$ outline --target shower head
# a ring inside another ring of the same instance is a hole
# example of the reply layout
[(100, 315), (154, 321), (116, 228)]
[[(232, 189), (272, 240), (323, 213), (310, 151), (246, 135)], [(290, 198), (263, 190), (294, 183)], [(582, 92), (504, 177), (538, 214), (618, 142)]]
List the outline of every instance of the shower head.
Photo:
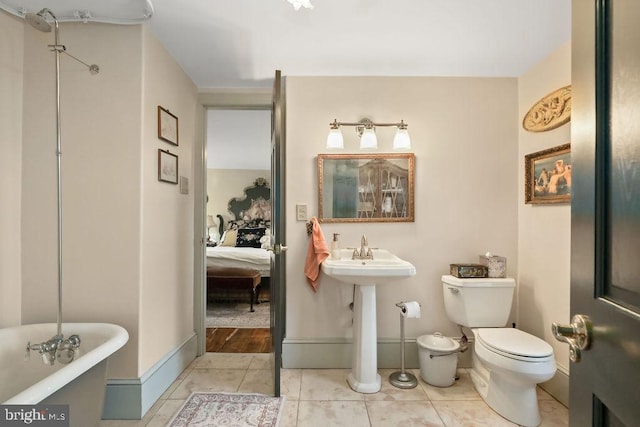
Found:
[(36, 14), (34, 13), (27, 13), (25, 16), (25, 20), (33, 27), (40, 31), (45, 32), (50, 32), (52, 28), (50, 23), (46, 20), (45, 16), (48, 14), (55, 20), (57, 19), (49, 9), (45, 8)]

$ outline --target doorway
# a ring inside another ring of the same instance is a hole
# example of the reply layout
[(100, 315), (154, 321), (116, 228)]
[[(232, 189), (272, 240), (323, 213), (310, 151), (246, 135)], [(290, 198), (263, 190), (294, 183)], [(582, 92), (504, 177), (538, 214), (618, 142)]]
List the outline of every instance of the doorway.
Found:
[(206, 335), (205, 350), (209, 352), (242, 353), (271, 353), (270, 315), (270, 274), (269, 255), (266, 248), (270, 218), (271, 140), (271, 105), (263, 107), (224, 107), (208, 108), (205, 114), (206, 128), (205, 148), (206, 152), (206, 212), (205, 311), (204, 319)]

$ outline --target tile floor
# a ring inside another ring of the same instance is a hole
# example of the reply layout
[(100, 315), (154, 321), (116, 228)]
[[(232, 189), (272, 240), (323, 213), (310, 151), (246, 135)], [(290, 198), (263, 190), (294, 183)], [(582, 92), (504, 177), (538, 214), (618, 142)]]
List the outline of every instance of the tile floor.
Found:
[[(459, 369), (459, 379), (452, 387), (442, 388), (430, 386), (421, 379), (417, 388), (404, 390), (389, 385), (388, 377), (394, 370), (379, 370), (383, 382), (381, 391), (375, 394), (360, 394), (351, 390), (346, 381), (348, 370), (336, 369), (282, 369), (281, 392), (287, 397), (280, 427), (394, 426), (433, 426), (446, 427), (463, 426), (488, 427), (517, 426), (503, 418), (489, 408), (475, 391), (466, 369)], [(142, 420), (136, 421), (102, 420), (98, 427), (152, 427), (165, 426), (193, 391), (241, 392), (270, 394), (269, 354), (241, 354), (207, 353), (193, 361), (156, 403)], [(537, 389), (543, 427), (568, 426), (568, 409), (542, 390)], [(419, 378), (419, 369), (410, 371)]]

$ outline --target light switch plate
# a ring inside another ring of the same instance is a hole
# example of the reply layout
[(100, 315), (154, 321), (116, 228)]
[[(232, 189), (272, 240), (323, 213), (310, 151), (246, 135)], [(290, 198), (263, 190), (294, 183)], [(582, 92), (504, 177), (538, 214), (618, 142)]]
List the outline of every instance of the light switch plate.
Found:
[(296, 217), (297, 221), (305, 221), (308, 219), (307, 210), (307, 204), (296, 204)]
[(179, 184), (180, 190), (180, 194), (188, 194), (189, 192), (189, 181), (187, 177), (181, 176), (180, 175)]

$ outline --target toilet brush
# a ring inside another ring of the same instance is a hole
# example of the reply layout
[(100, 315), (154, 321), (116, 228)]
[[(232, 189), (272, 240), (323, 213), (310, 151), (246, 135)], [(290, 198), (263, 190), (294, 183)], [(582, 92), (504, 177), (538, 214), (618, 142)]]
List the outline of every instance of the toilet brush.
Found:
[(395, 305), (401, 308), (400, 319), (401, 363), (401, 370), (392, 373), (389, 378), (391, 384), (398, 388), (407, 389), (414, 388), (418, 385), (417, 379), (413, 374), (405, 372), (405, 337), (404, 326), (405, 316), (402, 314), (406, 313), (406, 308), (405, 304), (401, 302)]

